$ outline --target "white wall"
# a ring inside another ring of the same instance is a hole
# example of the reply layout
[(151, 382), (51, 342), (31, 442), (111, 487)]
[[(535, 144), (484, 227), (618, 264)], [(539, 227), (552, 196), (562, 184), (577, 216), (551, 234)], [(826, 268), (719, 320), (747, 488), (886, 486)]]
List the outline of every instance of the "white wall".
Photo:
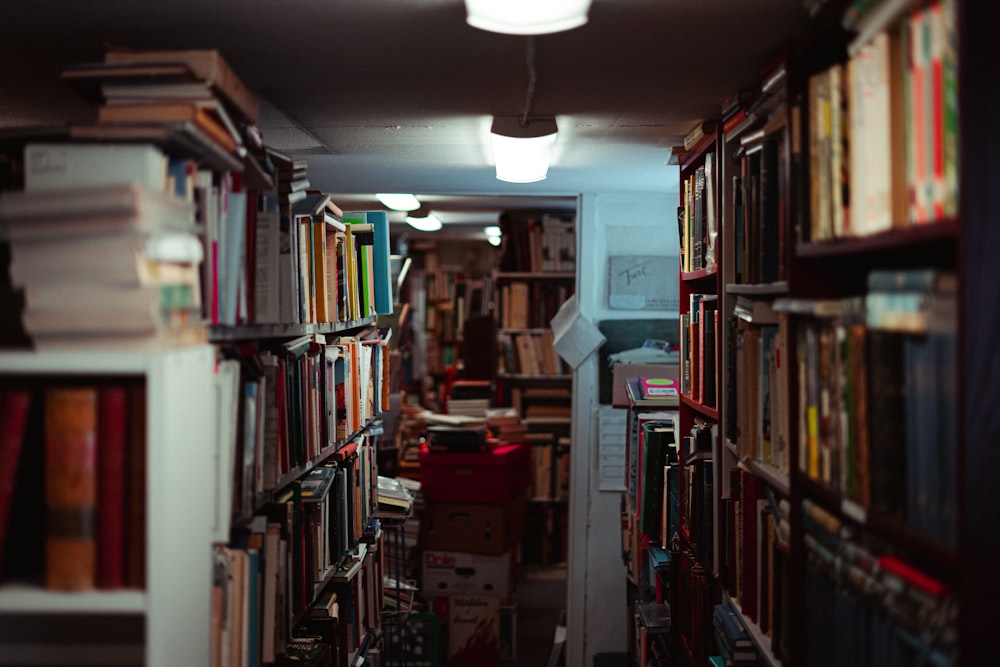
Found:
[[(574, 375), (574, 397), (571, 447), (569, 548), (567, 594), (567, 625), (566, 664), (575, 667), (590, 667), (595, 653), (626, 651), (626, 571), (621, 557), (620, 492), (599, 491), (597, 426), (598, 402), (598, 358), (596, 352), (578, 367)], [(676, 212), (679, 196), (676, 191), (657, 195), (581, 195), (577, 216), (578, 245), (577, 290), (579, 311), (592, 323), (615, 318), (629, 319), (675, 317), (677, 313), (611, 310), (606, 307), (607, 258), (611, 255), (656, 255), (676, 256), (678, 246)]]

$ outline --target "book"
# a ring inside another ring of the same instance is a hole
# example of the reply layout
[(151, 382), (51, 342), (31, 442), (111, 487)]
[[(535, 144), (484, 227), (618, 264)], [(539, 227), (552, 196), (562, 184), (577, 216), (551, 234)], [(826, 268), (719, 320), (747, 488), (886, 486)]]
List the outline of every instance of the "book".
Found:
[(147, 436), (147, 389), (144, 381), (126, 383), (127, 397), (127, 411), (125, 465), (126, 474), (124, 494), (127, 500), (124, 515), (124, 565), (123, 586), (140, 590), (146, 586), (146, 514), (148, 505), (147, 496)]
[(398, 479), (384, 476), (378, 474), (377, 485), (377, 497), (380, 510), (401, 511), (406, 514), (413, 506), (413, 497)]
[(215, 170), (239, 172), (245, 169), (246, 156), (242, 159), (226, 148), (193, 122), (187, 121), (174, 121), (155, 123), (142, 122), (126, 123), (71, 123), (68, 129), (70, 138), (84, 143), (91, 142), (150, 142), (171, 153), (186, 155), (196, 159)]
[(97, 118), (99, 124), (114, 124), (191, 123), (215, 141), (228, 153), (238, 154), (243, 148), (243, 142), (239, 131), (222, 106), (213, 101), (202, 102), (198, 101), (178, 101), (173, 102), (103, 105), (98, 109)]
[(646, 400), (663, 400), (676, 402), (679, 398), (679, 381), (675, 378), (664, 378), (640, 377), (639, 381), (642, 392), (642, 398)]
[(200, 289), (200, 279), (198, 267), (202, 260), (203, 247), (195, 234), (171, 234), (143, 236), (127, 234), (119, 234), (56, 238), (40, 241), (21, 241), (11, 243), (9, 272), (12, 284), (23, 287), (29, 285), (103, 284), (107, 285), (130, 286), (161, 284), (188, 284)]
[(384, 211), (369, 211), (367, 215), (368, 222), (372, 224), (373, 234), (373, 271), (374, 283), (373, 287), (374, 297), (374, 311), (380, 315), (391, 315), (393, 311), (394, 296), (392, 287), (393, 283), (391, 272), (389, 223), (387, 215)]
[(9, 239), (13, 242), (90, 235), (100, 233), (140, 232), (147, 233), (167, 231), (194, 232), (194, 204), (179, 199), (167, 192), (132, 183), (123, 183), (41, 191), (8, 191), (0, 193), (0, 218), (6, 222)]
[(128, 396), (124, 386), (111, 384), (98, 388), (97, 440), (97, 497), (96, 501), (97, 529), (97, 559), (96, 586), (100, 589), (114, 589), (124, 586), (124, 560), (125, 500)]
[(642, 439), (642, 460), (640, 464), (641, 489), (638, 495), (639, 507), (639, 531), (653, 538), (659, 538), (662, 532), (662, 509), (665, 465), (676, 462), (676, 452), (674, 438), (674, 428), (672, 423), (666, 424), (655, 422), (648, 422), (642, 426), (645, 432)]
[[(154, 82), (144, 81), (140, 82), (136, 80), (126, 81), (112, 79), (99, 84), (100, 94), (105, 104), (119, 104), (156, 103), (168, 100), (195, 101), (208, 101), (216, 99), (210, 85), (204, 81), (164, 81)], [(187, 67), (183, 65), (182, 69), (189, 71)]]
[(2, 565), (9, 518), (19, 471), (19, 464), (24, 443), (32, 395), (30, 390), (21, 388), (9, 387), (0, 390), (0, 567)]
[(105, 54), (104, 63), (108, 65), (164, 65), (179, 64), (187, 67), (197, 78), (210, 84), (217, 92), (237, 109), (247, 122), (257, 124), (259, 112), (259, 103), (255, 94), (247, 87), (218, 50), (210, 49), (146, 50), (108, 49)]
[(109, 143), (31, 142), (24, 147), (24, 190), (30, 192), (91, 186), (118, 185), (137, 183), (144, 187), (163, 192), (167, 190), (168, 158), (158, 146), (148, 143)]
[(94, 386), (66, 387), (53, 385), (45, 388), (44, 438), (45, 442), (46, 548), (45, 577), (46, 587), (53, 590), (93, 590), (96, 584), (96, 537), (94, 532), (96, 508), (98, 391)]

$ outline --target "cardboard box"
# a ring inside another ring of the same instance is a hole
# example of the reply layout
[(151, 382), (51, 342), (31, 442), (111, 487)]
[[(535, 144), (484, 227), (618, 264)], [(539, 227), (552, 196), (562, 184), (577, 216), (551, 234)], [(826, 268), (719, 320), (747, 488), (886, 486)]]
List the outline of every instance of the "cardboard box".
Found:
[(511, 550), (524, 534), (526, 493), (522, 493), (507, 503), (454, 503), (426, 502), (421, 514), (420, 525), (420, 544), (423, 549), (442, 551), (462, 551), (472, 553), (499, 555)]
[(528, 485), (530, 474), (530, 445), (521, 443), (500, 446), (489, 452), (481, 453), (446, 453), (423, 451), (419, 454), (421, 487), (425, 501), (468, 503), (506, 503), (525, 490)]
[(497, 555), (474, 554), (465, 552), (425, 550), (423, 553), (422, 590), (427, 595), (436, 596), (460, 594), (491, 594), (509, 598), (514, 580), (512, 551)]
[(628, 394), (625, 385), (626, 379), (632, 377), (653, 377), (678, 378), (678, 364), (629, 364), (617, 363), (613, 365), (612, 376), (612, 407), (625, 408), (629, 406)]
[(448, 665), (455, 665), (483, 667), (499, 667), (501, 658), (499, 633), (500, 619), (500, 598), (495, 595), (480, 595), (450, 595), (448, 601)]

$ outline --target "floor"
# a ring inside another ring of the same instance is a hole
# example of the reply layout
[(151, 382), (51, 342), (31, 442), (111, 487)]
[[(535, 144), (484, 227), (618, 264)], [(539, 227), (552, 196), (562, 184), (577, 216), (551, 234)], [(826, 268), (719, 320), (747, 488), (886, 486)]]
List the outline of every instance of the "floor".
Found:
[(534, 565), (522, 565), (516, 587), (517, 603), (516, 632), (516, 658), (503, 661), (503, 667), (552, 667), (564, 665), (564, 653), (557, 648), (555, 661), (550, 663), (557, 626), (564, 622), (564, 612), (566, 600), (566, 564), (540, 566)]
[[(500, 667), (566, 667), (561, 644), (554, 652), (553, 648), (557, 634), (557, 627), (565, 624), (566, 584), (566, 564), (527, 565), (521, 564), (514, 593), (516, 602), (514, 658), (501, 660)], [(439, 630), (426, 629), (438, 624), (438, 614), (429, 613), (409, 617), (407, 624), (401, 625), (384, 618), (383, 628), (386, 634), (383, 659), (377, 664), (388, 667), (482, 667), (482, 664), (448, 664), (442, 637), (438, 637)], [(429, 659), (432, 644), (439, 646), (437, 662)]]

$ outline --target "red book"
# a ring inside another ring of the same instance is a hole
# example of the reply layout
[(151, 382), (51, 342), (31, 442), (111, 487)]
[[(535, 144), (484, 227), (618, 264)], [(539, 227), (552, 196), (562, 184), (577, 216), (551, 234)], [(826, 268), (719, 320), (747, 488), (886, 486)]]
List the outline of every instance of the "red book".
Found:
[(676, 378), (668, 378), (640, 377), (640, 384), (644, 399), (659, 399), (677, 401), (680, 393), (679, 382)]
[(96, 505), (97, 423), (97, 390), (93, 387), (53, 387), (46, 388), (44, 423), (45, 456), (46, 536), (46, 587), (55, 590), (92, 590), (96, 583), (94, 518)]
[(31, 400), (31, 393), (27, 390), (10, 388), (0, 391), (0, 560), (4, 553), (4, 545), (8, 520), (15, 490), (20, 458)]
[(98, 402), (97, 445), (98, 478), (97, 497), (97, 587), (101, 589), (122, 588), (124, 580), (124, 535), (127, 395), (124, 386), (109, 385), (100, 388)]
[(145, 588), (146, 532), (146, 388), (144, 382), (137, 382), (127, 388), (126, 425), (125, 475), (124, 490), (125, 508), (123, 517), (124, 531), (124, 571), (123, 586), (130, 588)]
[(758, 529), (758, 501), (764, 498), (760, 479), (750, 473), (743, 473), (741, 481), (741, 504), (742, 548), (741, 596), (740, 601), (743, 613), (752, 621), (756, 623), (758, 619), (759, 564), (758, 557), (760, 551)]

